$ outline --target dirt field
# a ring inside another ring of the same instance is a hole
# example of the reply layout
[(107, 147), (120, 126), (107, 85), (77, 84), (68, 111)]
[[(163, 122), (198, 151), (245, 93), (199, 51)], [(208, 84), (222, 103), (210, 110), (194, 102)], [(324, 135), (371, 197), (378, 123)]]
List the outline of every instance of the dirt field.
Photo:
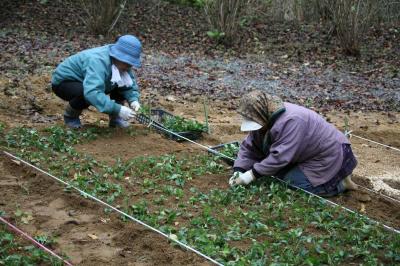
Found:
[[(318, 24), (304, 26), (259, 22), (248, 28), (231, 48), (221, 47), (206, 36), (207, 24), (199, 9), (187, 8), (165, 3), (154, 9), (151, 1), (136, 1), (128, 12), (134, 16), (121, 16), (121, 33), (137, 34), (144, 41), (143, 67), (136, 72), (141, 93), (141, 103), (166, 110), (174, 114), (204, 122), (204, 101), (208, 103), (210, 133), (198, 141), (206, 146), (241, 140), (247, 136), (239, 130), (240, 118), (235, 112), (242, 94), (256, 88), (275, 93), (287, 100), (316, 110), (341, 130), (351, 130), (354, 135), (350, 140), (359, 164), (354, 172), (354, 181), (362, 186), (358, 191), (345, 193), (330, 200), (400, 231), (400, 152), (357, 138), (364, 137), (400, 149), (399, 35), (395, 29), (375, 29), (366, 37), (361, 58), (347, 57), (339, 52), (337, 42)], [(241, 258), (262, 265), (257, 256), (246, 258), (248, 254), (278, 254), (267, 259), (269, 263), (285, 255), (283, 262), (306, 255), (298, 247), (305, 247), (311, 261), (297, 261), (292, 264), (312, 263), (315, 258), (325, 258), (320, 264), (336, 264), (330, 260), (336, 250), (339, 265), (373, 264), (378, 263), (392, 265), (399, 261), (400, 246), (387, 250), (396, 238), (360, 222), (352, 228), (328, 223), (346, 212), (325, 212), (325, 205), (311, 212), (296, 203), (303, 201), (301, 192), (273, 195), (273, 184), (261, 196), (249, 188), (239, 193), (249, 196), (227, 203), (217, 196), (233, 194), (227, 183), (232, 171), (227, 164), (216, 173), (210, 170), (215, 164), (190, 171), (198, 165), (178, 163), (207, 153), (195, 144), (174, 142), (134, 122), (131, 131), (108, 129), (108, 116), (90, 107), (81, 117), (86, 129), (90, 127), (106, 132), (95, 139), (71, 146), (80, 154), (74, 156), (65, 151), (48, 150), (36, 153), (38, 148), (25, 143), (17, 148), (5, 145), (0, 147), (18, 153), (28, 152), (40, 166), (61, 173), (65, 169), (67, 181), (76, 182), (81, 178), (91, 186), (96, 175), (103, 177), (94, 191), (103, 197), (102, 184), (111, 186), (110, 190), (117, 195), (113, 205), (146, 219), (160, 226), (225, 261), (238, 262)], [(0, 210), (6, 213), (6, 218), (33, 236), (47, 235), (55, 239), (50, 247), (70, 260), (75, 265), (210, 265), (205, 259), (171, 244), (163, 237), (121, 217), (49, 178), (9, 159), (0, 154)], [(0, 135), (19, 127), (42, 132), (54, 125), (63, 125), (62, 115), (65, 104), (51, 92), (51, 73), (64, 58), (81, 50), (113, 42), (114, 37), (90, 35), (78, 17), (85, 14), (79, 9), (72, 9), (68, 1), (5, 1), (0, 42)], [(190, 172), (184, 184), (177, 184), (180, 180), (164, 180), (158, 176), (158, 165), (168, 164), (167, 159), (176, 160), (168, 166)], [(131, 169), (118, 178), (113, 177), (118, 167), (137, 158), (147, 158), (172, 156), (156, 163), (146, 162), (146, 169)], [(379, 244), (372, 248), (358, 248), (370, 244), (369, 236)], [(348, 234), (351, 239), (342, 246), (341, 236)], [(222, 203), (216, 207), (210, 203), (213, 196)], [(384, 236), (392, 243), (380, 242), (379, 236)], [(393, 252), (395, 259), (384, 256)], [(118, 189), (123, 190), (126, 195), (117, 194)], [(362, 238), (353, 241), (351, 235)], [(254, 203), (260, 209), (252, 209)]]
[(17, 165), (2, 157), (0, 163), (1, 188), (0, 207), (8, 213), (13, 214), (16, 209), (20, 209), (32, 219), (28, 224), (24, 224), (14, 216), (11, 220), (31, 235), (46, 235), (56, 237), (55, 251), (61, 254), (65, 254), (70, 257), (73, 264), (86, 265), (132, 265), (208, 265), (205, 261), (192, 253), (172, 246), (166, 239), (134, 223), (125, 223), (116, 215), (104, 215), (102, 206), (82, 197), (74, 192), (70, 193), (65, 192), (63, 186), (52, 181), (49, 177), (38, 174), (29, 169)]
[[(0, 207), (11, 215), (11, 220), (32, 235), (50, 235), (56, 238), (55, 250), (70, 257), (73, 263), (83, 265), (156, 265), (205, 265), (209, 263), (192, 253), (173, 246), (165, 239), (132, 222), (122, 222), (118, 215), (105, 215), (102, 206), (82, 197), (74, 192), (65, 192), (64, 187), (49, 178), (16, 164), (2, 155), (0, 171), (0, 187), (3, 192), (0, 197)], [(126, 160), (141, 156), (172, 154), (187, 156), (186, 154), (201, 154), (205, 152), (193, 144), (173, 142), (141, 125), (133, 125), (135, 134), (130, 134), (119, 130), (102, 136), (93, 141), (76, 146), (77, 151), (88, 155), (112, 165), (117, 157)], [(400, 229), (400, 203), (362, 189), (355, 192), (351, 192), (329, 199), (342, 205), (396, 229)], [(398, 155), (389, 151), (358, 140), (353, 140), (352, 144), (360, 163), (355, 174), (355, 181), (363, 186), (375, 189), (373, 177), (383, 173), (391, 173), (398, 178)], [(211, 109), (212, 134), (205, 137), (201, 142), (206, 145), (211, 145), (241, 139), (245, 136), (238, 130), (238, 119), (231, 110), (220, 110), (224, 114), (216, 116)], [(193, 180), (191, 186), (204, 191), (216, 188), (228, 189), (229, 167), (227, 167), (226, 174), (206, 176)], [(380, 180), (387, 186), (378, 191), (394, 198), (398, 197), (399, 183), (397, 179), (384, 179)], [(196, 113), (196, 109), (192, 110), (183, 105), (170, 111), (202, 120)], [(26, 225), (13, 215), (17, 208), (33, 219)], [(85, 122), (99, 121), (105, 117), (92, 112), (85, 116)], [(141, 179), (145, 177), (136, 176), (125, 187), (129, 191), (137, 178)], [(373, 113), (363, 119), (383, 119)], [(139, 195), (132, 198), (139, 202), (144, 197)], [(180, 219), (182, 225), (190, 220)], [(153, 199), (154, 195), (147, 199)]]

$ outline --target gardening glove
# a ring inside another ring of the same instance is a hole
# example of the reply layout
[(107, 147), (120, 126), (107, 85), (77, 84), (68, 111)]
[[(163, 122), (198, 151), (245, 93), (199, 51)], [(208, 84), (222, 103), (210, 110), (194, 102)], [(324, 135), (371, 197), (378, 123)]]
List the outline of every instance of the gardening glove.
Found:
[(230, 178), (229, 181), (229, 185), (230, 185), (232, 186), (234, 182), (234, 180), (240, 176), (240, 174), (242, 174), (241, 172), (237, 171), (236, 170)]
[(118, 116), (122, 118), (124, 120), (128, 120), (134, 117), (135, 113), (133, 110), (125, 106), (121, 106), (120, 112), (119, 112)]
[(130, 103), (130, 107), (136, 112), (139, 111), (141, 105), (140, 104), (138, 101), (134, 101)]
[(246, 185), (250, 183), (255, 180), (254, 174), (253, 174), (252, 170), (248, 170), (248, 171), (244, 173), (236, 172), (234, 174), (230, 179), (229, 182), (230, 186), (242, 185)]

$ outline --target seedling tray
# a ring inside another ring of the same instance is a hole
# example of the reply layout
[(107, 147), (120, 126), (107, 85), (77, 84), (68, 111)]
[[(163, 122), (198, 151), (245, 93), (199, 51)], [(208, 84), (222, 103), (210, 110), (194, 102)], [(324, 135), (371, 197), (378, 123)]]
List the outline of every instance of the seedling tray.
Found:
[[(239, 141), (233, 141), (231, 142), (225, 143), (210, 147), (210, 149), (215, 151), (220, 152), (224, 150), (228, 145), (232, 145), (232, 144), (238, 147), (238, 149), (240, 145)], [(234, 161), (224, 157), (221, 157), (221, 159), (229, 165), (232, 166), (234, 163)], [(211, 151), (208, 152), (212, 153)], [(235, 156), (234, 160), (236, 158)], [(231, 157), (230, 155), (229, 157)]]
[(139, 114), (135, 117), (137, 121), (142, 124), (149, 125), (159, 133), (163, 134), (170, 139), (181, 142), (186, 140), (165, 130), (171, 131), (184, 137), (191, 140), (197, 140), (201, 138), (203, 131), (193, 131), (175, 132), (166, 128), (161, 121), (169, 117), (174, 117), (174, 115), (164, 110), (160, 109), (151, 109), (150, 112), (150, 117), (143, 114)]

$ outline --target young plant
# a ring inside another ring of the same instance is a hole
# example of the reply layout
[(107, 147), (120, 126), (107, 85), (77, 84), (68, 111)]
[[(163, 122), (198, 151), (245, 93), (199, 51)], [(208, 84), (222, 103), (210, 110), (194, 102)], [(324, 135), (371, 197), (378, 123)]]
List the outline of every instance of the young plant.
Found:
[(52, 244), (53, 246), (56, 242), (55, 239), (47, 235), (39, 235), (35, 237), (35, 240), (39, 242), (39, 243), (48, 247), (52, 247)]
[(221, 152), (219, 152), (231, 158), (236, 158), (239, 151), (239, 147), (238, 143), (232, 143), (225, 145), (225, 146)]
[(171, 130), (174, 132), (188, 132), (186, 131), (202, 132), (207, 131), (207, 129), (206, 125), (194, 120), (189, 120), (179, 116), (173, 116), (171, 117), (164, 117), (162, 123), (166, 128)]
[(4, 226), (0, 226), (0, 265), (63, 265), (61, 261), (51, 256), (47, 253), (42, 250), (35, 247), (31, 245), (27, 245), (10, 233), (5, 230)]
[(143, 106), (142, 104), (138, 112), (140, 114), (142, 114), (148, 116), (150, 116), (151, 112), (151, 109), (149, 105), (147, 105), (143, 104)]

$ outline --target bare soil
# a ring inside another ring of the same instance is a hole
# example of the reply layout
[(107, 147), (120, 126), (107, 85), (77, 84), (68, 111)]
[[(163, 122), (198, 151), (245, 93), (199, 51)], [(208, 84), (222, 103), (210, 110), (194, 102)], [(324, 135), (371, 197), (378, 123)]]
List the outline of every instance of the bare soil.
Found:
[[(192, 253), (173, 246), (163, 237), (132, 222), (124, 222), (116, 215), (105, 215), (102, 206), (82, 197), (78, 194), (65, 192), (61, 186), (49, 178), (18, 165), (1, 156), (0, 161), (1, 192), (0, 199), (0, 206), (8, 215), (12, 222), (33, 236), (44, 235), (55, 237), (56, 241), (53, 248), (59, 254), (67, 255), (73, 264), (88, 265), (209, 265), (203, 259)], [(25, 225), (14, 213), (18, 208), (33, 218)]]
[[(132, 222), (122, 222), (117, 215), (108, 215), (104, 213), (103, 207), (74, 193), (66, 193), (61, 185), (55, 183), (47, 177), (20, 166), (3, 157), (0, 162), (0, 188), (2, 192), (0, 196), (0, 205), (17, 225), (32, 235), (50, 235), (56, 237), (55, 251), (69, 256), (74, 264), (85, 265), (207, 265), (206, 261), (191, 253), (172, 246), (166, 239)], [(179, 143), (168, 139), (150, 130), (142, 125), (134, 124), (132, 131), (117, 130), (99, 136), (96, 140), (76, 146), (77, 150), (92, 155), (96, 160), (105, 162), (111, 165), (119, 158), (126, 160), (139, 156), (159, 155), (172, 153), (184, 156), (188, 153), (201, 153), (205, 151), (191, 143)], [(347, 192), (331, 200), (396, 229), (400, 229), (400, 203), (386, 198), (375, 193), (361, 189), (354, 192)], [(370, 176), (388, 170), (392, 171), (398, 178), (398, 155), (358, 140), (353, 140), (353, 146), (359, 161), (359, 167), (355, 173), (355, 182), (366, 187), (374, 189)], [(206, 145), (212, 145), (233, 140), (241, 140), (246, 136), (239, 131), (239, 119), (232, 110), (216, 108), (212, 105), (210, 119), (212, 134), (204, 137), (200, 142)], [(228, 165), (225, 175), (206, 175), (192, 180), (190, 185), (204, 191), (214, 188), (229, 188), (227, 183), (230, 173)], [(191, 103), (191, 110), (186, 104), (176, 105), (168, 110), (187, 117), (201, 120), (200, 104)], [(103, 115), (88, 111), (83, 120), (94, 123), (106, 119)], [(33, 220), (26, 224), (13, 214), (18, 208), (32, 216)], [(395, 190), (399, 189), (397, 179), (386, 183)], [(371, 153), (379, 159), (371, 163)], [(183, 226), (186, 222), (186, 218), (177, 220)], [(366, 117), (375, 119), (378, 115), (371, 114)], [(167, 102), (163, 108), (171, 107)], [(140, 194), (134, 199), (141, 200)], [(166, 202), (167, 207), (174, 206)], [(41, 127), (42, 123), (35, 125)], [(385, 124), (383, 119), (381, 124)]]

